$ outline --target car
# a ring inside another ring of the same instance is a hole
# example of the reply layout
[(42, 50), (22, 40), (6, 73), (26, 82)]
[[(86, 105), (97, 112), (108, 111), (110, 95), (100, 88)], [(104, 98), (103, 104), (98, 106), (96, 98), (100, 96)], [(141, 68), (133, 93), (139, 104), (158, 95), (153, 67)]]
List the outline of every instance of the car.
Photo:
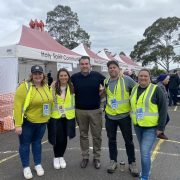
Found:
[(180, 88), (179, 86), (177, 98), (179, 103), (180, 103)]
[(151, 78), (151, 82), (154, 84), (157, 84), (157, 76), (152, 76)]

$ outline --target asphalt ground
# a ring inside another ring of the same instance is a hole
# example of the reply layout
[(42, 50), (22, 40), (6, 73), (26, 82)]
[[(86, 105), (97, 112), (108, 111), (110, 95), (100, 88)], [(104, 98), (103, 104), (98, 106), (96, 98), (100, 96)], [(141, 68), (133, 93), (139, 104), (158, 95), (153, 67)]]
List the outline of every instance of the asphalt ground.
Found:
[[(92, 140), (90, 137), (90, 161), (86, 169), (81, 169), (79, 165), (81, 161), (81, 154), (79, 142), (79, 130), (77, 127), (77, 135), (74, 139), (69, 141), (67, 150), (65, 154), (65, 159), (67, 163), (66, 169), (55, 170), (53, 167), (53, 154), (52, 147), (47, 141), (47, 132), (43, 138), (42, 153), (42, 164), (46, 174), (42, 177), (38, 177), (33, 169), (33, 178), (33, 179), (58, 180), (130, 180), (134, 180), (138, 179), (131, 176), (128, 169), (127, 158), (123, 139), (120, 131), (119, 130), (117, 136), (118, 152), (118, 161), (123, 160), (126, 164), (125, 171), (123, 172), (120, 171), (119, 166), (116, 171), (116, 172), (112, 174), (108, 174), (106, 170), (109, 163), (109, 156), (107, 142), (106, 130), (103, 127), (102, 135), (103, 139), (102, 144), (101, 169), (98, 170), (94, 168), (92, 160), (93, 160), (92, 151)], [(152, 171), (151, 180), (180, 180), (180, 106), (169, 107), (169, 112), (171, 119), (169, 123), (166, 128), (165, 134), (168, 136), (169, 140), (163, 140), (157, 139), (152, 154)], [(18, 140), (17, 135), (13, 132), (8, 132), (6, 133), (0, 134), (0, 180), (19, 180), (24, 179), (18, 153)], [(138, 168), (140, 169), (140, 156), (138, 143), (133, 129), (133, 133), (135, 148), (137, 163)], [(32, 155), (31, 158), (31, 168), (33, 168)]]

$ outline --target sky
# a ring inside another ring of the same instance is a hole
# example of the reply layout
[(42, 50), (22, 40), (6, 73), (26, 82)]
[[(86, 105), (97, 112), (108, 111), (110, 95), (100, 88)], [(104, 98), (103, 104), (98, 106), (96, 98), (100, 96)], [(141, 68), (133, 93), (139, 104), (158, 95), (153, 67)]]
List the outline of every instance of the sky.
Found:
[(0, 0), (0, 39), (6, 36), (13, 31), (19, 28), (23, 24), (28, 26), (30, 19), (41, 19), (45, 21), (47, 16), (47, 12), (53, 10), (58, 4), (70, 6), (73, 12), (75, 12), (78, 14), (80, 26), (90, 35), (91, 49), (96, 52), (105, 48), (109, 49), (113, 53), (118, 53), (122, 51), (129, 55), (137, 41), (142, 40), (145, 29), (150, 26), (159, 18), (173, 17), (174, 16), (180, 17), (180, 0)]

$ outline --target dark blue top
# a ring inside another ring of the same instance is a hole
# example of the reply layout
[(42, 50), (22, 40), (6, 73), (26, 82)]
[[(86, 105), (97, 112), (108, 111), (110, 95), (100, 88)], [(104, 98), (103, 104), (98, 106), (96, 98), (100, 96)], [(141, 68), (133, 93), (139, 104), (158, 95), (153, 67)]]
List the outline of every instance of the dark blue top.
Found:
[(75, 97), (75, 105), (77, 109), (86, 110), (92, 110), (100, 108), (100, 101), (99, 90), (100, 84), (104, 85), (103, 84), (105, 77), (101, 74), (97, 72), (93, 71), (92, 71), (86, 76), (82, 75), (81, 72), (74, 74), (71, 77), (72, 82), (74, 87)]

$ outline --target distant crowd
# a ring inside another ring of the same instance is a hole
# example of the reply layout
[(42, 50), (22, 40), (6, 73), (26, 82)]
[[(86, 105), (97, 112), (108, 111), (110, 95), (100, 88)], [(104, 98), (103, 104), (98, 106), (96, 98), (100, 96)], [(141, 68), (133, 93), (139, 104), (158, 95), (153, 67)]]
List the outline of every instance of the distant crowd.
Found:
[[(180, 103), (180, 72), (176, 70), (174, 70), (173, 73), (169, 74), (161, 74), (157, 77), (155, 79), (151, 79), (151, 82), (155, 84), (160, 84), (162, 83), (165, 87), (167, 92), (168, 98), (168, 105), (170, 106), (174, 105), (175, 107), (179, 101)], [(124, 74), (131, 77), (133, 80), (137, 82), (138, 80), (137, 76), (134, 71), (131, 73), (130, 73), (127, 71), (125, 71)]]

